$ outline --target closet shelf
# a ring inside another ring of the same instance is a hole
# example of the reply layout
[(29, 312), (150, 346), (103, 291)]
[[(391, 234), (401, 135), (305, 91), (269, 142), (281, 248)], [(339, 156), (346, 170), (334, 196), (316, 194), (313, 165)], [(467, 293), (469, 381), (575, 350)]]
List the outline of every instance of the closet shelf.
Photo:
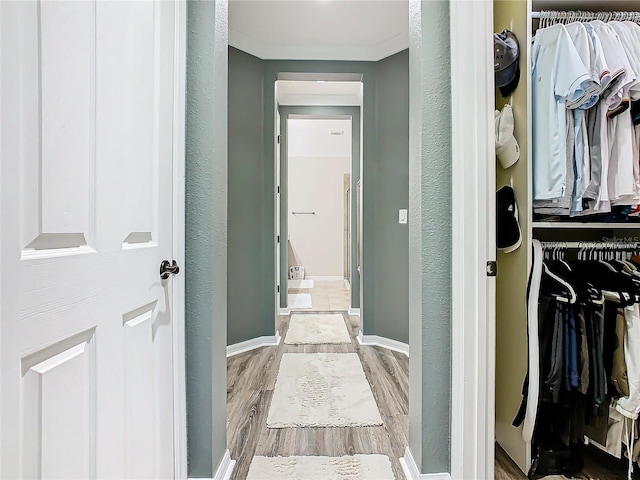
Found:
[(602, 229), (616, 230), (629, 229), (640, 229), (640, 222), (627, 223), (595, 222), (591, 223), (583, 222), (554, 222), (534, 221), (531, 226), (535, 229)]

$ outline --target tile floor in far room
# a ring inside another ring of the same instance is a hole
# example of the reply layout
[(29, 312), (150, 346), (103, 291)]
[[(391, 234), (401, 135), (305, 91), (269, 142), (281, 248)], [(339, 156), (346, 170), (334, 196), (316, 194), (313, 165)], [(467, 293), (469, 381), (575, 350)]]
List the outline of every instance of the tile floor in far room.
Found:
[(294, 294), (309, 293), (311, 297), (313, 311), (347, 311), (350, 306), (350, 290), (344, 280), (314, 280), (314, 288), (310, 289), (296, 289), (288, 288), (288, 294)]

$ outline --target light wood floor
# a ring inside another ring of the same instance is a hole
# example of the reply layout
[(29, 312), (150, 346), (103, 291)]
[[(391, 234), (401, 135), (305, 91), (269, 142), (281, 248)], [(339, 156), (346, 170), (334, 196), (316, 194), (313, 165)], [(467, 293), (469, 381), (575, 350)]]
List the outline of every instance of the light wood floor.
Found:
[[(408, 359), (405, 355), (377, 347), (360, 346), (355, 338), (359, 329), (359, 318), (343, 314), (353, 342), (347, 345), (286, 345), (282, 342), (278, 347), (266, 347), (228, 358), (227, 420), (228, 444), (232, 459), (237, 461), (231, 480), (245, 480), (253, 455), (275, 456), (314, 455), (338, 456), (357, 454), (383, 454), (389, 457), (397, 480), (405, 479), (399, 461), (408, 443)], [(347, 353), (357, 352), (381, 413), (383, 427), (303, 428), (268, 429), (266, 425), (267, 415), (275, 384), (279, 364), (283, 354), (291, 352), (305, 353), (324, 352)], [(281, 336), (285, 338), (290, 317), (282, 317)]]
[[(227, 392), (228, 446), (232, 458), (237, 461), (231, 480), (245, 480), (253, 455), (278, 456), (303, 455), (318, 455), (337, 456), (361, 453), (379, 453), (389, 456), (397, 480), (405, 479), (398, 460), (403, 454), (408, 441), (408, 358), (404, 355), (377, 347), (359, 346), (355, 338), (359, 329), (359, 319), (343, 313), (353, 342), (347, 345), (286, 345), (282, 342), (278, 347), (266, 347), (228, 358), (228, 388)], [(302, 428), (270, 429), (266, 428), (266, 420), (281, 358), (285, 352), (312, 353), (317, 352), (358, 353), (383, 418), (383, 427), (334, 428)], [(590, 447), (584, 456), (586, 465), (582, 474), (575, 478), (597, 480), (626, 480), (626, 462), (617, 460)], [(527, 478), (500, 447), (496, 445), (495, 480), (523, 480)], [(282, 317), (281, 336), (285, 338), (290, 317)], [(640, 479), (640, 474), (633, 477)]]
[[(346, 285), (344, 280), (314, 280), (314, 288), (310, 289), (295, 289), (289, 288), (287, 292), (292, 294), (299, 293), (310, 293), (313, 309), (313, 311), (348, 311), (350, 304), (350, 290)], [(301, 309), (302, 312), (311, 310)]]
[[(627, 480), (627, 471), (628, 465), (626, 460), (619, 460), (605, 453), (599, 451), (594, 447), (586, 447), (583, 456), (585, 466), (582, 473), (572, 478), (587, 480)], [(499, 445), (496, 445), (495, 476), (495, 480), (526, 480), (527, 478)], [(546, 478), (562, 479), (567, 478), (562, 476), (555, 476)], [(640, 478), (639, 474), (635, 473), (633, 479)]]

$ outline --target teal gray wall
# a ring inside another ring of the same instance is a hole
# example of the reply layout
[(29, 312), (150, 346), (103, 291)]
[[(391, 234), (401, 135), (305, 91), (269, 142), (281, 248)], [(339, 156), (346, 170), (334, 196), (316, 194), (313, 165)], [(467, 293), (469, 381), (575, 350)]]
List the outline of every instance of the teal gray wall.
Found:
[[(274, 152), (273, 144), (275, 101), (274, 85), (279, 73), (346, 73), (363, 75), (363, 135), (362, 144), (364, 163), (362, 183), (363, 206), (362, 269), (362, 285), (354, 285), (354, 292), (359, 287), (363, 289), (364, 305), (359, 306), (359, 295), (353, 295), (352, 307), (361, 308), (365, 335), (378, 335), (408, 343), (408, 226), (398, 224), (398, 209), (408, 207), (408, 51), (377, 62), (268, 60), (262, 61), (230, 46), (229, 51), (229, 121), (229, 163), (241, 162), (252, 170), (242, 172), (233, 165), (229, 170), (229, 232), (239, 232), (231, 236), (229, 248), (229, 344), (274, 334), (275, 305), (274, 292), (275, 265)], [(237, 300), (236, 290), (242, 289), (248, 272), (231, 266), (250, 264), (245, 255), (255, 260), (250, 266), (253, 298), (242, 306), (233, 305)], [(261, 118), (253, 116), (260, 99), (255, 79), (259, 76), (258, 62), (262, 62), (262, 100), (263, 114)], [(258, 135), (248, 140), (248, 133), (242, 129), (243, 121), (254, 132), (263, 121), (262, 150), (258, 150), (255, 140)], [(235, 83), (248, 87), (247, 95), (255, 101), (248, 105), (239, 88), (234, 94)], [(235, 239), (241, 232), (254, 232), (250, 239)], [(240, 216), (233, 212), (246, 211), (251, 207), (257, 210)], [(262, 182), (255, 189), (246, 187), (256, 181)], [(255, 218), (256, 211), (260, 213), (260, 219)]]
[[(265, 260), (265, 251), (269, 251), (264, 234), (265, 229), (273, 230), (273, 225), (268, 229), (268, 222), (273, 220), (273, 207), (269, 208), (262, 199), (273, 194), (273, 185), (266, 182), (266, 172), (273, 168), (273, 164), (267, 164), (264, 157), (265, 134), (263, 93), (264, 89), (263, 73), (264, 61), (234, 48), (229, 48), (228, 171), (228, 231), (230, 242), (228, 249), (228, 315), (227, 344), (234, 344), (256, 337), (274, 335), (275, 300), (273, 267), (269, 267), (267, 259), (273, 260), (273, 238), (270, 239), (271, 253)], [(273, 134), (268, 138), (273, 142)]]
[(226, 335), (227, 313), (227, 72), (228, 15), (227, 2), (223, 0), (209, 1), (188, 1), (187, 76), (186, 150), (186, 354), (188, 451), (188, 473), (190, 478), (212, 478), (226, 450)]
[(451, 367), (451, 117), (449, 109), (451, 98), (450, 34), (449, 1), (437, 0), (410, 0), (410, 121), (409, 248), (409, 316), (410, 344), (409, 371), (409, 445), (418, 467), (422, 473), (450, 472)]
[(407, 50), (376, 62), (376, 106), (375, 123), (376, 163), (369, 180), (374, 182), (373, 191), (370, 184), (364, 200), (373, 205), (374, 213), (364, 225), (365, 233), (372, 243), (373, 257), (367, 264), (366, 276), (371, 278), (370, 284), (374, 293), (364, 298), (364, 334), (379, 335), (409, 344), (409, 304), (408, 225), (398, 223), (399, 210), (408, 208), (409, 196), (409, 55)]

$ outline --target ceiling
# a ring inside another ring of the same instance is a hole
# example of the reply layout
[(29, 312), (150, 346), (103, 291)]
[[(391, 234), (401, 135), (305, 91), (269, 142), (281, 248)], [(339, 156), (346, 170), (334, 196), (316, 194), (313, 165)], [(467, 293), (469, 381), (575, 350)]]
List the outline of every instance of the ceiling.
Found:
[(229, 45), (263, 59), (330, 60), (350, 60), (377, 61), (408, 48), (408, 0), (229, 0)]

